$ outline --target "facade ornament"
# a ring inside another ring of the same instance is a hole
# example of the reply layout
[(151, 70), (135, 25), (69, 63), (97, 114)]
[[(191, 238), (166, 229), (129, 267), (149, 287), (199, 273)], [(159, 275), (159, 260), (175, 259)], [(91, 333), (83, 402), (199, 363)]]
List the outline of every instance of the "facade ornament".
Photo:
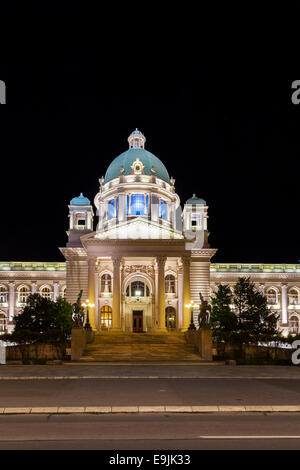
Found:
[(124, 273), (128, 275), (128, 274), (135, 273), (144, 273), (150, 275), (148, 276), (152, 276), (154, 272), (154, 267), (151, 265), (125, 265), (124, 268)]
[(83, 328), (84, 318), (84, 310), (82, 306), (81, 305), (81, 299), (83, 291), (84, 290), (80, 290), (78, 297), (76, 302), (72, 304), (72, 308), (73, 312), (72, 318), (74, 323), (73, 328)]

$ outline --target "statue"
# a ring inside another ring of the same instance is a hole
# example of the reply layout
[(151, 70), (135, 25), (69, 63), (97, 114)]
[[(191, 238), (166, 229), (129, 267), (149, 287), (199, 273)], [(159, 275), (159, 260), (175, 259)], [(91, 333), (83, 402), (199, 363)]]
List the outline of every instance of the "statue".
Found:
[(74, 324), (73, 328), (81, 328), (83, 327), (84, 319), (84, 310), (82, 306), (81, 305), (81, 299), (83, 291), (81, 289), (76, 302), (72, 304), (73, 315), (72, 317)]
[(208, 328), (209, 326), (211, 310), (211, 306), (206, 300), (205, 301), (200, 291), (200, 294), (199, 292), (201, 302), (199, 315), (198, 316), (199, 329), (204, 328)]

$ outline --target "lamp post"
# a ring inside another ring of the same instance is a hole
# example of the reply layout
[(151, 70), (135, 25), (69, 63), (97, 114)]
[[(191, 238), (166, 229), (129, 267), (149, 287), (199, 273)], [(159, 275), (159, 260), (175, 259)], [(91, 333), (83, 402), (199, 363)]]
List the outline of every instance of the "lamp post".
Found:
[(199, 308), (199, 305), (194, 303), (192, 300), (191, 303), (186, 305), (187, 308), (190, 308), (191, 312), (191, 316), (190, 323), (188, 330), (196, 330), (195, 324), (194, 323), (193, 312), (195, 308)]
[(89, 302), (89, 299), (87, 299), (85, 303), (82, 303), (82, 306), (87, 309), (87, 314), (86, 321), (84, 327), (87, 330), (91, 330), (92, 328), (90, 324), (89, 317), (89, 308), (91, 308), (95, 306), (95, 305)]

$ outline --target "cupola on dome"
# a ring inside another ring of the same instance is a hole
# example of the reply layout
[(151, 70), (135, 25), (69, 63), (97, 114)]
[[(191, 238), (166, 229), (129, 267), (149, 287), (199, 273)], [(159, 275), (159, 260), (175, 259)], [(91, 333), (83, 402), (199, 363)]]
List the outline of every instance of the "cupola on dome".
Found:
[(81, 205), (83, 206), (90, 205), (90, 200), (82, 195), (84, 194), (82, 193), (80, 193), (80, 196), (73, 198), (70, 202), (71, 205), (77, 205), (77, 206)]
[(193, 197), (187, 200), (187, 204), (196, 205), (206, 205), (206, 201), (202, 199), (197, 197), (196, 194), (193, 194)]
[(153, 154), (145, 149), (144, 146), (146, 139), (144, 135), (137, 129), (132, 132), (128, 138), (129, 145), (129, 149), (121, 154), (112, 161), (107, 170), (105, 175), (104, 184), (120, 176), (122, 170), (122, 175), (130, 175), (132, 172), (132, 166), (137, 159), (141, 161), (143, 165), (143, 173), (150, 176), (154, 175), (159, 178), (168, 183), (170, 183), (170, 178), (167, 170), (164, 164)]

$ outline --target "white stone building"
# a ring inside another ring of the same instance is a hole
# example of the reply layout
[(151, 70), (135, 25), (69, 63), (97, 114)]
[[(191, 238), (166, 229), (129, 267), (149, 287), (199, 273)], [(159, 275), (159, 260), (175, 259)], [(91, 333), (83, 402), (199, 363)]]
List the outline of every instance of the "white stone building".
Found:
[[(0, 263), (0, 330), (11, 330), (13, 318), (21, 309), (30, 293), (38, 292), (55, 300), (60, 294), (73, 303), (82, 288), (84, 301), (87, 297), (94, 307), (90, 309), (90, 319), (93, 329), (110, 329), (126, 331), (163, 331), (167, 329), (186, 330), (190, 323), (190, 310), (187, 306), (192, 301), (198, 304), (200, 291), (207, 300), (220, 283), (234, 285), (240, 275), (250, 277), (267, 297), (270, 307), (280, 312), (280, 325), (285, 332), (299, 332), (300, 318), (300, 265), (212, 264), (211, 259), (217, 250), (210, 247), (208, 240), (208, 208), (205, 201), (193, 195), (181, 208), (179, 196), (175, 193), (175, 182), (162, 162), (145, 148), (146, 137), (136, 129), (128, 138), (129, 149), (113, 160), (100, 182), (99, 191), (94, 200), (96, 211), (96, 228), (94, 232), (94, 209), (89, 200), (82, 195), (71, 200), (69, 207), (69, 226), (67, 246), (60, 249), (66, 259), (66, 263), (26, 263), (22, 262)], [(196, 320), (198, 312), (195, 308), (194, 315)]]

